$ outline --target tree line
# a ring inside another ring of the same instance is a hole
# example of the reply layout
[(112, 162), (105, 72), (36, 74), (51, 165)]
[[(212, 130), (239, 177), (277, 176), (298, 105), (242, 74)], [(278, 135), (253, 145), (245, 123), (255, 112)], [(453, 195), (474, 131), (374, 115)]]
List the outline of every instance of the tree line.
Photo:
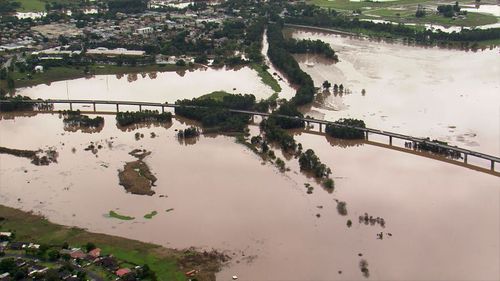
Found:
[(90, 118), (89, 116), (81, 114), (80, 110), (73, 111), (69, 110), (67, 111), (62, 111), (61, 113), (64, 117), (63, 122), (68, 125), (71, 126), (83, 127), (90, 128), (96, 128), (104, 125), (104, 118), (100, 116), (96, 116), (95, 118)]
[(160, 113), (156, 110), (142, 110), (144, 111), (132, 112), (127, 111), (125, 112), (118, 112), (116, 116), (116, 120), (119, 126), (126, 126), (138, 123), (147, 122), (159, 122), (161, 123), (170, 122), (172, 118), (172, 114), (170, 112), (166, 112)]
[[(311, 15), (306, 15), (298, 13), (284, 18), (284, 22), (292, 24), (304, 25), (331, 28), (336, 28), (348, 30), (357, 30), (361, 29), (373, 31), (382, 34), (388, 34), (406, 38), (420, 44), (434, 44), (442, 42), (458, 43), (461, 42), (475, 42), (500, 38), (500, 28), (482, 29), (464, 29), (460, 32), (454, 32), (448, 33), (440, 30), (434, 31), (425, 29), (421, 30), (414, 27), (402, 24), (382, 23), (376, 23), (369, 21), (362, 21), (357, 18), (352, 19), (348, 17), (340, 15), (319, 9), (314, 9)], [(453, 12), (455, 10), (452, 6)]]
[(321, 54), (330, 59), (338, 60), (338, 58), (334, 51), (329, 44), (324, 42), (320, 40), (312, 40), (308, 39), (298, 40), (291, 38), (286, 41), (286, 48), (289, 52), (294, 53), (302, 54), (306, 53)]
[(291, 101), (294, 105), (302, 105), (310, 103), (314, 100), (315, 90), (313, 80), (308, 74), (301, 70), (299, 65), (295, 59), (287, 49), (285, 40), (283, 37), (281, 25), (275, 23), (269, 25), (268, 28), (267, 33), (269, 45), (268, 54), (269, 58), (274, 65), (286, 74), (287, 78), (294, 84), (299, 85), (295, 95)]

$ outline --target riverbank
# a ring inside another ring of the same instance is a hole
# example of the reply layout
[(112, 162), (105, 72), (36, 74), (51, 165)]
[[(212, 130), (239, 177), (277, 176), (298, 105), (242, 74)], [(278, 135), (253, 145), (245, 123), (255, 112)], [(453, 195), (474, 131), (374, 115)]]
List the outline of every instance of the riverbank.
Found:
[[(406, 37), (392, 33), (383, 31), (376, 31), (363, 28), (359, 28), (343, 29), (323, 27), (285, 23), (285, 27), (284, 32), (285, 38), (290, 38), (290, 34), (295, 30), (305, 30), (323, 32), (347, 36), (362, 38), (367, 38), (377, 40), (381, 40), (385, 42), (420, 46), (421, 44), (413, 42), (409, 42)], [(500, 38), (496, 39), (485, 40), (474, 42), (465, 42), (466, 45), (455, 43), (441, 44), (437, 44), (437, 46), (455, 49), (473, 50), (491, 48), (500, 45)], [(413, 26), (410, 25), (409, 28), (420, 29), (423, 27)], [(426, 47), (429, 45), (421, 45)]]
[[(156, 71), (165, 72), (180, 71), (190, 69), (187, 67), (183, 67), (172, 64), (165, 65), (155, 65), (133, 66), (101, 65), (90, 65), (86, 73), (84, 67), (73, 67), (69, 66), (59, 67), (53, 67), (48, 69), (41, 73), (22, 73), (17, 71), (12, 73), (12, 78), (15, 84), (15, 88), (29, 87), (41, 84), (49, 84), (54, 82), (93, 76), (98, 75), (121, 75), (139, 73), (158, 72)], [(7, 80), (0, 80), (0, 89), (8, 91)], [(31, 78), (27, 76), (31, 74)]]
[(193, 270), (198, 270), (197, 280), (215, 280), (215, 273), (218, 272), (221, 266), (223, 256), (214, 252), (207, 254), (198, 252), (192, 249), (184, 251), (166, 248), (156, 245), (114, 236), (89, 232), (79, 228), (73, 227), (68, 227), (52, 223), (42, 217), (12, 208), (0, 205), (1, 229), (15, 232), (16, 239), (20, 241), (35, 241), (40, 244), (62, 244), (66, 242), (72, 245), (83, 245), (89, 242), (93, 243), (102, 249), (103, 254), (112, 254), (119, 259), (126, 260), (140, 265), (147, 264), (157, 275), (159, 280), (186, 280), (185, 272)]

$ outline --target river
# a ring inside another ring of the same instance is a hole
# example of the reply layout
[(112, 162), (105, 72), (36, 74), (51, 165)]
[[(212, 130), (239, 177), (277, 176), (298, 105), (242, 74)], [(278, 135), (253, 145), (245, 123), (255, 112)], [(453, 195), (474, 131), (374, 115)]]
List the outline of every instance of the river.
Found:
[[(306, 148), (312, 148), (324, 163), (332, 168), (336, 191), (329, 193), (301, 172), (294, 157), (285, 160), (290, 172), (282, 173), (230, 137), (209, 135), (198, 138), (195, 144), (179, 143), (175, 131), (189, 125), (181, 118), (164, 127), (147, 126), (131, 131), (117, 129), (113, 115), (105, 115), (105, 127), (98, 133), (66, 132), (59, 114), (39, 114), (35, 116), (4, 116), (0, 121), (0, 146), (22, 149), (55, 147), (59, 154), (58, 162), (47, 166), (34, 166), (26, 159), (0, 154), (0, 204), (42, 214), (54, 222), (177, 248), (194, 247), (222, 250), (234, 258), (218, 275), (218, 280), (230, 280), (234, 274), (241, 280), (364, 280), (359, 264), (362, 259), (367, 261), (371, 280), (500, 280), (500, 181), (498, 177), (412, 154), (358, 142), (343, 142), (303, 131), (295, 132), (295, 137)], [(303, 111), (318, 118), (333, 120), (342, 117), (363, 117), (369, 126), (398, 132), (444, 138), (461, 145), (474, 146), (469, 142), (461, 142), (455, 137), (473, 130), (476, 136), (463, 138), (478, 143), (474, 148), (499, 155), (493, 141), (498, 139), (498, 117), (492, 121), (494, 108), (498, 109), (495, 76), (477, 65), (490, 70), (497, 50), (473, 53), (392, 45), (300, 31), (294, 35), (300, 38), (315, 36), (331, 41), (341, 60), (336, 65), (313, 57), (302, 57), (301, 64), (319, 86), (325, 79), (346, 85), (353, 94), (338, 96), (331, 95)], [(102, 76), (68, 81), (70, 98), (86, 98), (161, 101), (189, 98), (209, 92), (192, 81), (204, 81), (219, 90), (228, 74), (224, 73), (217, 79), (185, 80), (186, 88), (171, 91), (168, 77), (153, 79), (139, 76), (136, 82), (129, 83), (125, 77), (114, 80), (119, 86), (112, 86), (113, 94), (108, 93)], [(118, 171), (128, 161), (135, 159), (127, 153), (136, 148), (145, 148), (153, 153), (144, 160), (158, 179), (154, 197), (127, 194), (118, 183)], [(67, 94), (66, 82), (57, 82), (50, 85), (22, 89), (20, 93), (36, 97), (64, 98)], [(357, 219), (365, 213), (384, 218), (386, 225), (366, 225)], [(110, 210), (137, 218), (131, 221), (121, 221), (106, 216)], [(346, 201), (348, 214), (342, 217), (337, 211), (335, 200)], [(102, 144), (103, 148), (96, 154), (84, 150), (92, 142)], [(140, 80), (156, 85), (129, 90)], [(149, 220), (142, 217), (155, 209), (159, 214)], [(305, 182), (315, 187), (311, 195), (306, 193)], [(249, 127), (253, 135), (259, 132), (255, 123)], [(455, 83), (462, 88), (463, 97), (456, 93)], [(459, 70), (456, 77), (447, 72), (450, 68)], [(135, 140), (135, 132), (143, 133), (144, 138)], [(352, 228), (346, 227), (347, 219), (353, 220)], [(226, 85), (230, 91), (236, 82)], [(277, 157), (287, 158), (277, 150)], [(314, 67), (304, 66), (313, 60)], [(483, 91), (472, 91), (475, 85)], [(380, 231), (384, 239), (376, 239)], [(452, 67), (457, 57), (458, 67)]]
[(305, 113), (320, 119), (335, 120), (348, 117), (363, 119), (369, 127), (421, 137), (431, 137), (456, 145), (494, 155), (500, 155), (500, 121), (498, 117), (500, 112), (500, 79), (499, 48), (473, 52), (436, 48), (426, 48), (381, 42), (375, 42), (365, 39), (345, 37), (329, 33), (306, 30), (298, 30), (292, 33), (293, 37), (299, 39), (319, 39), (329, 43), (339, 56), (339, 62), (335, 63), (318, 56), (296, 55), (301, 68), (312, 76), (316, 86), (321, 86), (325, 79), (332, 83), (342, 84), (352, 92), (342, 95), (326, 94), (324, 98), (309, 108), (303, 109)]
[(133, 101), (168, 102), (172, 103), (179, 99), (191, 99), (215, 91), (221, 90), (236, 94), (254, 94), (258, 100), (270, 97), (273, 93), (270, 87), (262, 83), (256, 72), (248, 67), (233, 69), (226, 68), (218, 69), (201, 67), (193, 70), (174, 72), (156, 72), (137, 74), (98, 75), (90, 78), (82, 78), (65, 81), (54, 82), (49, 85), (45, 84), (18, 89), (17, 94), (38, 98), (77, 99), (126, 100)]

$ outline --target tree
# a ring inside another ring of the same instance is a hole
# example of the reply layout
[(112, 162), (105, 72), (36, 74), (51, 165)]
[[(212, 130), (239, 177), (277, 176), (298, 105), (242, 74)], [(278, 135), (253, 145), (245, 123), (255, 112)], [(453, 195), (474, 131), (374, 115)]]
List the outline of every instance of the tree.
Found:
[(344, 89), (344, 88), (343, 84), (340, 84), (338, 88), (339, 92), (342, 93), (343, 93)]
[(0, 71), (0, 80), (5, 80), (7, 77), (7, 72), (6, 68), (1, 68)]
[(334, 189), (334, 181), (331, 179), (330, 178), (326, 179), (323, 183), (323, 186), (326, 188), (330, 189)]
[(91, 252), (89, 251), (96, 249), (96, 245), (94, 243), (90, 242), (88, 242), (85, 246), (87, 252)]
[(54, 249), (53, 249), (48, 252), (48, 257), (49, 261), (57, 261), (60, 257), (60, 255), (58, 251)]
[(0, 273), (10, 272), (12, 270), (16, 268), (16, 264), (13, 258), (5, 258), (7, 259), (2, 259), (0, 262)]
[(418, 4), (417, 9), (415, 16), (418, 18), (424, 17), (426, 13), (425, 10), (425, 9), (422, 5)]
[(334, 84), (333, 89), (334, 93), (337, 93), (339, 88), (337, 84)]
[(181, 59), (177, 61), (176, 60), (176, 65), (181, 67), (185, 67), (186, 66), (186, 62), (182, 59)]
[(15, 87), (15, 83), (13, 79), (9, 77), (7, 80), (7, 88), (10, 89), (14, 89)]
[(328, 91), (331, 86), (331, 83), (326, 80), (325, 80), (322, 85), (324, 89)]

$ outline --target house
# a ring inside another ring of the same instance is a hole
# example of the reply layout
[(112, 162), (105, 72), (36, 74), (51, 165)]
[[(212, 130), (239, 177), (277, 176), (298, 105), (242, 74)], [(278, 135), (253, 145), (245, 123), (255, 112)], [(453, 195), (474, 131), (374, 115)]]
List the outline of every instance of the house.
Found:
[(88, 252), (88, 256), (92, 259), (94, 259), (100, 257), (101, 253), (101, 249), (100, 248), (96, 248)]
[(29, 243), (21, 242), (15, 241), (17, 242), (12, 242), (9, 244), (9, 248), (12, 250), (21, 250), (25, 248)]
[(86, 256), (86, 254), (82, 251), (79, 249), (74, 251), (73, 250), (70, 254), (70, 257), (74, 259), (84, 259)]
[(0, 281), (9, 280), (10, 280), (9, 276), (11, 275), (7, 272), (6, 273), (0, 274)]
[(0, 232), (0, 237), (2, 237), (11, 238), (12, 236), (12, 232)]
[(28, 270), (28, 275), (31, 276), (36, 274), (45, 273), (48, 269), (47, 267), (35, 264), (33, 265), (31, 265)]
[(122, 277), (130, 273), (132, 271), (128, 268), (121, 268), (116, 271), (116, 275), (119, 277)]
[(140, 28), (136, 30), (137, 33), (142, 35), (146, 34), (150, 34), (153, 33), (153, 28), (151, 27), (143, 27), (145, 28)]

